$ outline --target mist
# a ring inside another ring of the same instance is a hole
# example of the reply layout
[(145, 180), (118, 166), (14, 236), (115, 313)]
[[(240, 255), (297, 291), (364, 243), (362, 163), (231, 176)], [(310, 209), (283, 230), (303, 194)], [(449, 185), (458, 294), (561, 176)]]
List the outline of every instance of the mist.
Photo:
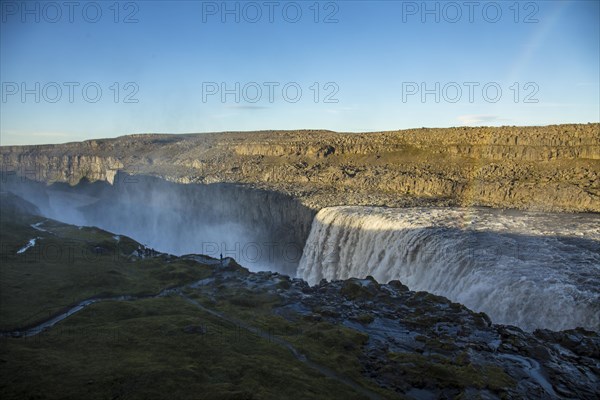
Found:
[(62, 183), (56, 183), (48, 186), (28, 181), (15, 181), (5, 185), (7, 189), (35, 204), (45, 217), (80, 226), (95, 226), (119, 235), (128, 236), (148, 247), (174, 255), (203, 254), (216, 258), (221, 256), (234, 258), (238, 263), (252, 271), (268, 270), (291, 275), (295, 274), (314, 215), (313, 211), (305, 207), (299, 202), (283, 194), (229, 184), (178, 184), (147, 176), (131, 176), (120, 173), (113, 185), (103, 182), (93, 182), (83, 181), (74, 186)]

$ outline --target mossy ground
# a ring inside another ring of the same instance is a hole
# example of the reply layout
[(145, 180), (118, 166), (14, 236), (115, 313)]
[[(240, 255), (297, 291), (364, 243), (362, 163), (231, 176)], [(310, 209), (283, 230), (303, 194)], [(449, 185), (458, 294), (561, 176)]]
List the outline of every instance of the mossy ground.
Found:
[[(242, 333), (234, 326), (201, 311), (177, 296), (128, 302), (106, 302), (93, 305), (39, 336), (23, 339), (2, 339), (0, 349), (0, 393), (4, 399), (43, 398), (99, 399), (110, 398), (149, 399), (153, 398), (234, 399), (271, 399), (292, 398), (297, 399), (362, 398), (345, 385), (327, 378), (296, 360), (288, 350), (252, 334)], [(204, 333), (185, 333), (184, 328), (191, 325), (202, 326)]]
[[(340, 325), (335, 325), (325, 321), (317, 321), (310, 318), (301, 318), (291, 321), (272, 313), (273, 307), (280, 305), (277, 296), (222, 286), (219, 291), (217, 300), (211, 299), (198, 290), (192, 290), (187, 293), (207, 306), (234, 317), (263, 331), (274, 337), (278, 337), (287, 341), (311, 360), (325, 366), (375, 392), (386, 398), (399, 398), (398, 394), (387, 390), (378, 386), (364, 377), (360, 360), (363, 347), (368, 342), (368, 336), (362, 333)], [(242, 303), (238, 302), (240, 298), (248, 299)]]
[(480, 389), (502, 390), (515, 385), (514, 380), (507, 375), (502, 368), (493, 365), (483, 366), (475, 366), (468, 361), (468, 357), (459, 357), (453, 360), (439, 355), (425, 355), (413, 353), (390, 353), (389, 357), (394, 363), (392, 364), (399, 378), (416, 386), (434, 383), (436, 387), (451, 387), (462, 389), (472, 387)]
[[(139, 244), (123, 236), (118, 241), (110, 233), (94, 228), (81, 228), (38, 217), (29, 217), (17, 223), (4, 217), (0, 221), (1, 264), (0, 271), (0, 330), (8, 330), (28, 326), (42, 320), (64, 308), (91, 297), (109, 297), (123, 294), (138, 295), (156, 294), (162, 289), (202, 279), (210, 274), (210, 268), (189, 260), (168, 260), (164, 257), (137, 259), (130, 257)], [(38, 238), (35, 245), (20, 254), (16, 253), (33, 238)], [(48, 232), (35, 230), (30, 224), (45, 221), (40, 227)]]
[[(302, 399), (363, 398), (350, 387), (324, 375), (296, 359), (289, 349), (200, 310), (178, 296), (130, 301), (105, 301), (91, 305), (39, 335), (27, 338), (0, 338), (0, 396), (7, 399), (40, 398), (129, 398), (276, 399), (287, 398)], [(207, 277), (213, 272), (212, 267), (189, 260), (161, 256), (142, 259), (130, 257), (139, 244), (125, 237), (116, 240), (111, 233), (93, 228), (80, 228), (33, 216), (19, 215), (18, 219), (2, 216), (0, 230), (3, 262), (0, 271), (0, 310), (2, 331), (20, 328), (42, 321), (68, 306), (90, 297), (108, 297), (123, 294), (155, 294), (166, 288), (183, 285)], [(285, 321), (266, 316), (278, 297), (259, 293), (238, 293), (227, 299), (227, 311), (258, 324), (275, 322), (287, 327)], [(32, 238), (38, 238), (36, 245), (21, 254), (16, 253)], [(318, 328), (312, 334), (317, 341), (324, 339)], [(44, 220), (42, 232), (30, 226)]]
[[(237, 278), (183, 291), (185, 295), (228, 317), (228, 321), (201, 310), (178, 295), (129, 301), (104, 301), (90, 306), (33, 338), (0, 338), (0, 396), (7, 399), (38, 398), (110, 398), (279, 399), (360, 398), (364, 397), (343, 382), (326, 376), (295, 357), (277, 338), (289, 343), (309, 360), (386, 398), (400, 398), (398, 393), (378, 386), (364, 375), (364, 350), (369, 338), (366, 334), (325, 320), (333, 310), (325, 306), (309, 315), (286, 318), (273, 312), (283, 302), (276, 290), (289, 290), (290, 282), (282, 279), (270, 291), (260, 286), (252, 290), (237, 284), (248, 277), (248, 272), (234, 264), (220, 270)], [(156, 294), (167, 288), (181, 286), (216, 274), (213, 267), (191, 260), (161, 255), (148, 258), (131, 257), (140, 244), (126, 237), (116, 238), (110, 233), (94, 228), (80, 228), (33, 216), (8, 219), (3, 214), (0, 227), (2, 265), (0, 269), (0, 330), (10, 330), (34, 324), (70, 305), (90, 297), (109, 297), (125, 294), (142, 296)], [(390, 353), (384, 368), (410, 387), (471, 388), (498, 390), (515, 384), (502, 369), (492, 366), (477, 367), (469, 363), (468, 356), (456, 359), (437, 355)], [(347, 283), (341, 292), (352, 298), (370, 298), (373, 294), (361, 285)], [(423, 337), (426, 347), (439, 353), (449, 353), (451, 340), (439, 342)], [(373, 315), (364, 312), (354, 319), (365, 326), (373, 322)], [(35, 246), (20, 254), (16, 254), (31, 238), (39, 238)], [(268, 333), (266, 338), (242, 327), (246, 325)], [(42, 232), (30, 226), (44, 220)], [(436, 300), (435, 296), (423, 294), (429, 302)]]

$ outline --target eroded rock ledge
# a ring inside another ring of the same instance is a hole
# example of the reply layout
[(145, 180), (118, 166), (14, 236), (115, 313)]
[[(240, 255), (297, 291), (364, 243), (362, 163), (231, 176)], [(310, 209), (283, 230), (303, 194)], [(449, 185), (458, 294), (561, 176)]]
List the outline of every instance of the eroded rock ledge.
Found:
[(114, 182), (118, 170), (133, 174), (147, 174), (182, 183), (203, 183), (230, 182), (290, 194), (314, 209), (336, 205), (372, 205), (395, 206), (426, 205), (472, 205), (553, 211), (600, 212), (600, 123), (528, 127), (422, 129), (366, 133), (339, 133), (328, 131), (273, 131), (216, 133), (177, 135), (162, 134), (132, 135), (115, 138), (54, 145), (24, 146), (5, 146), (0, 148), (0, 156), (4, 173), (16, 173), (39, 181), (76, 183), (83, 178)]
[[(269, 272), (248, 273), (232, 264), (231, 268), (216, 270), (212, 276), (200, 282), (191, 294), (212, 307), (224, 307), (227, 303), (246, 310), (257, 310), (266, 303), (272, 306), (270, 312), (280, 318), (275, 335), (285, 332), (302, 348), (303, 337), (315, 338), (330, 347), (323, 357), (331, 357), (337, 350), (349, 356), (347, 362), (356, 357), (363, 378), (399, 396), (411, 398), (569, 398), (592, 399), (599, 389), (597, 377), (600, 339), (596, 333), (579, 328), (560, 332), (543, 330), (527, 333), (514, 326), (492, 324), (486, 314), (473, 312), (461, 305), (428, 293), (411, 291), (398, 280), (379, 285), (373, 278), (326, 282), (311, 287), (304, 281)], [(328, 325), (338, 328), (334, 341), (314, 328)], [(354, 332), (352, 341), (339, 330), (347, 328)]]

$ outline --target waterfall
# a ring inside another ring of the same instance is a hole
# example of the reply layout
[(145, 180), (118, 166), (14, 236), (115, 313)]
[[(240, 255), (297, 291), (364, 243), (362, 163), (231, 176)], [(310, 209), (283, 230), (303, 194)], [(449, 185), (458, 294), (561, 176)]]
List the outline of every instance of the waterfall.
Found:
[(444, 296), (473, 310), (486, 312), (495, 323), (516, 325), (527, 330), (542, 328), (561, 330), (580, 326), (600, 332), (600, 216), (593, 214), (559, 214), (492, 210), (486, 209), (427, 208), (395, 209), (372, 207), (333, 207), (323, 209), (316, 215), (296, 274), (313, 285), (320, 281), (372, 276), (380, 283), (398, 279), (412, 290), (425, 291)]

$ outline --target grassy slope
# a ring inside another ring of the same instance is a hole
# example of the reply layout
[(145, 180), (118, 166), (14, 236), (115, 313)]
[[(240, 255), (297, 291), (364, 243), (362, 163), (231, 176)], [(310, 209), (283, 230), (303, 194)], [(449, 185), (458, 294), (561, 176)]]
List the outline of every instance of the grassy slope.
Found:
[[(352, 389), (313, 370), (295, 359), (289, 350), (199, 310), (178, 296), (124, 302), (110, 301), (94, 304), (40, 335), (29, 338), (0, 338), (0, 397), (5, 398), (201, 398), (205, 399), (360, 398)], [(44, 319), (68, 305), (93, 296), (157, 293), (162, 289), (191, 282), (209, 275), (211, 267), (184, 260), (149, 259), (135, 260), (128, 257), (138, 244), (126, 237), (117, 242), (110, 233), (93, 228), (80, 228), (49, 220), (40, 226), (50, 232), (41, 232), (29, 226), (45, 219), (36, 216), (2, 212), (0, 230), (3, 261), (0, 268), (0, 318), (3, 331), (25, 326)], [(22, 254), (15, 254), (33, 237), (39, 237), (37, 244)], [(325, 342), (310, 353), (313, 359), (323, 359), (316, 355), (329, 345)], [(201, 326), (206, 332), (186, 333), (184, 327)], [(235, 305), (241, 311), (249, 310), (246, 303)]]
[[(295, 360), (289, 351), (252, 335), (242, 334), (236, 328), (200, 311), (178, 297), (142, 300), (134, 302), (110, 302), (94, 305), (61, 324), (60, 328), (51, 330), (38, 337), (22, 340), (4, 339), (2, 343), (2, 361), (0, 365), (0, 392), (3, 398), (159, 398), (245, 399), (258, 398), (270, 399), (289, 398), (360, 398), (343, 385), (324, 377)], [(186, 333), (183, 328), (191, 324), (202, 326), (206, 329), (206, 334)]]
[[(26, 216), (17, 222), (9, 218), (0, 218), (0, 237), (2, 266), (0, 270), (0, 312), (2, 316), (0, 330), (7, 330), (26, 326), (44, 319), (61, 309), (84, 299), (97, 296), (103, 297), (124, 294), (154, 294), (165, 288), (203, 278), (209, 274), (210, 269), (194, 262), (182, 260), (167, 263), (163, 258), (132, 259), (128, 256), (137, 248), (138, 244), (132, 240), (124, 237), (117, 241), (110, 233), (94, 228), (80, 228), (35, 216)], [(37, 238), (36, 245), (21, 254), (16, 253), (33, 238)], [(29, 225), (41, 221), (48, 221), (40, 226), (49, 232), (38, 231)]]
[(272, 308), (279, 304), (278, 297), (244, 290), (240, 291), (222, 285), (219, 289), (218, 299), (212, 299), (203, 294), (201, 289), (186, 289), (188, 294), (199, 301), (207, 307), (223, 313), (287, 341), (311, 360), (327, 367), (351, 379), (385, 398), (398, 398), (398, 394), (378, 386), (364, 377), (359, 358), (363, 355), (362, 346), (368, 342), (368, 336), (352, 329), (322, 321), (314, 320), (308, 316), (293, 322), (272, 313)]

